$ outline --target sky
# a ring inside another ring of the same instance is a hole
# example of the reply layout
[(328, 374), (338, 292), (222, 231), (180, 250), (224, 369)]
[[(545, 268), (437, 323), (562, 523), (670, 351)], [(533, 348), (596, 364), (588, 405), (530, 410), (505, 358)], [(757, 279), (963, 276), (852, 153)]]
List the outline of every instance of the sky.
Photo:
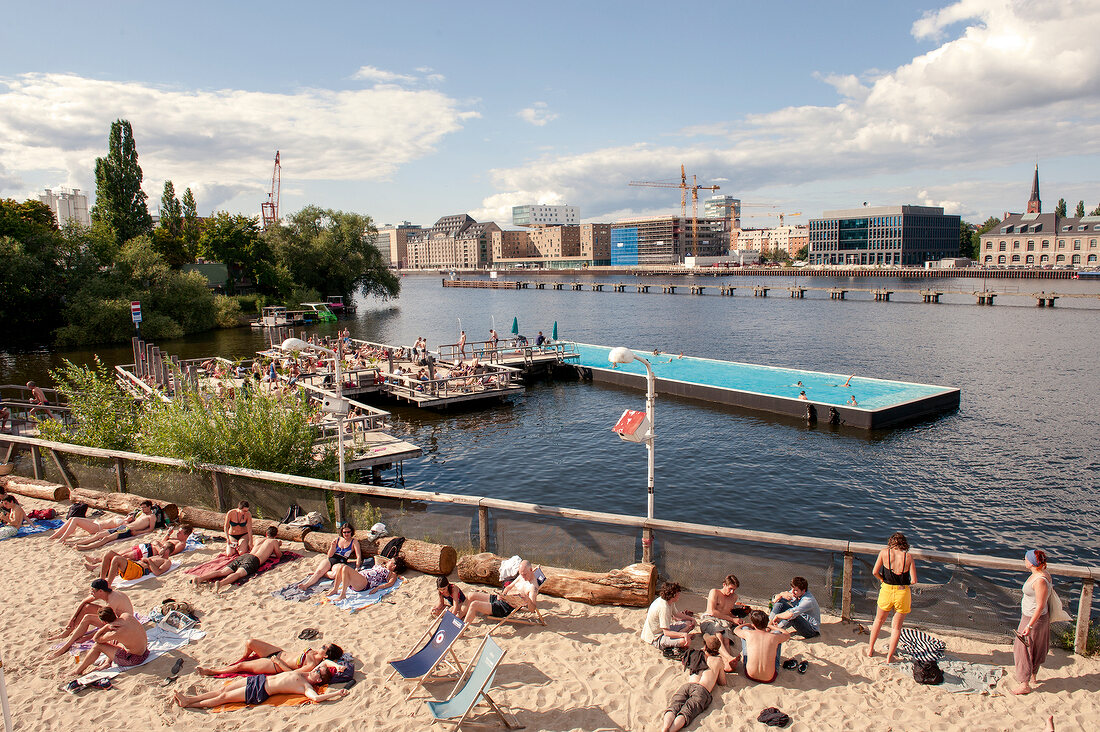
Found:
[(22, 199), (61, 185), (94, 193), (94, 160), (105, 153), (110, 123), (120, 117), (132, 123), (151, 211), (156, 212), (165, 180), (194, 191), (201, 215), (220, 210), (257, 216), (270, 188), (275, 151), (282, 155), (281, 214), (312, 204), (370, 215), (380, 225), (405, 221), (428, 226), (441, 216), (463, 213), (510, 228), (512, 205), (539, 203), (577, 205), (582, 221), (610, 222), (626, 217), (679, 211), (679, 190), (629, 186), (631, 180), (678, 182), (680, 170), (745, 202), (744, 226), (773, 226), (780, 211), (801, 223), (825, 210), (870, 205), (935, 205), (975, 222), (1026, 208), (1034, 165), (1039, 165), (1045, 211), (1062, 199), (1100, 204), (1100, 0), (961, 0), (957, 2), (874, 0), (680, 3), (611, 0), (541, 4), (514, 2), (211, 2), (163, 3), (60, 0), (49, 5), (7, 3), (0, 32), (0, 196)]

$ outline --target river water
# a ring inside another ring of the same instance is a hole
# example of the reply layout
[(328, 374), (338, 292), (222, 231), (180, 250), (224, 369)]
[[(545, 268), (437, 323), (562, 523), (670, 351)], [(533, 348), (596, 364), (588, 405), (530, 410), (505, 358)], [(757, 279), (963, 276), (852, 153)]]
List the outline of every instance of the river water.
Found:
[[(472, 340), (486, 340), (490, 326), (507, 335), (514, 317), (531, 341), (540, 329), (548, 336), (556, 320), (561, 339), (770, 365), (955, 386), (963, 392), (959, 411), (900, 429), (870, 434), (804, 424), (697, 402), (659, 396), (657, 406), (656, 516), (662, 518), (843, 539), (878, 541), (901, 529), (915, 546), (1014, 556), (1030, 545), (1046, 547), (1058, 562), (1099, 562), (1097, 486), (1100, 481), (1100, 300), (1061, 300), (1055, 309), (1037, 308), (1032, 298), (1001, 296), (994, 307), (977, 307), (971, 295), (946, 295), (940, 305), (922, 304), (912, 292), (883, 304), (860, 292), (838, 302), (817, 291), (798, 301), (782, 290), (794, 281), (768, 277), (771, 297), (718, 297), (714, 286), (703, 296), (544, 290), (443, 289), (439, 276), (404, 276), (401, 299), (389, 304), (362, 300), (356, 318), (344, 322), (356, 338), (409, 345), (422, 334), (432, 347), (456, 341), (460, 326)], [(442, 415), (394, 407), (394, 433), (423, 447), (425, 455), (404, 465), (406, 487), (630, 514), (645, 514), (646, 449), (620, 441), (610, 430), (624, 408), (644, 408), (642, 392), (560, 379), (536, 382), (509, 404)], [(260, 334), (237, 328), (159, 345), (180, 357), (249, 355), (263, 344)], [(0, 352), (0, 383), (51, 382), (45, 372), (65, 358), (86, 363), (93, 350), (62, 352)], [(1100, 295), (1100, 282), (990, 281), (989, 288), (1024, 293), (1041, 290)], [(813, 278), (802, 285), (920, 290), (927, 282)], [(109, 365), (132, 361), (128, 346), (94, 348)], [(935, 289), (971, 291), (982, 286), (975, 280), (940, 280)], [(703, 283), (752, 287), (749, 278), (707, 279)]]

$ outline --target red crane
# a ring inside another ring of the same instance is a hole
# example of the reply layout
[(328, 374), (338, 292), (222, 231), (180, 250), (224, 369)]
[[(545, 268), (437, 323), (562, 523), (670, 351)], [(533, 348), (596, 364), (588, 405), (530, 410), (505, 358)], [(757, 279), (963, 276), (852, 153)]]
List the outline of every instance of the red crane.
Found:
[(261, 204), (262, 219), (263, 227), (265, 230), (269, 227), (276, 225), (279, 219), (279, 209), (281, 178), (280, 154), (278, 150), (275, 156), (271, 187), (267, 201)]

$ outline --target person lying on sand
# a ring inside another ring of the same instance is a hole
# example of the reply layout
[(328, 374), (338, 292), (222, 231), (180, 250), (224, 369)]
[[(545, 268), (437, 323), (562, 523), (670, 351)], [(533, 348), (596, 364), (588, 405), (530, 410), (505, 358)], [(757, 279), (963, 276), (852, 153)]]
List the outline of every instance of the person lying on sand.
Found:
[(311, 671), (324, 661), (336, 662), (343, 656), (344, 652), (341, 647), (330, 643), (317, 650), (310, 648), (297, 655), (292, 656), (278, 646), (256, 639), (249, 639), (245, 644), (243, 655), (236, 661), (221, 667), (206, 667), (200, 666), (196, 669), (199, 674), (205, 676), (219, 676), (229, 674), (272, 675), (294, 670)]
[(345, 697), (350, 692), (346, 688), (319, 695), (314, 687), (328, 683), (332, 675), (332, 667), (322, 666), (308, 672), (293, 670), (273, 675), (258, 675), (235, 679), (219, 690), (193, 696), (188, 696), (178, 692), (172, 693), (172, 700), (184, 708), (211, 708), (231, 703), (244, 703), (248, 705), (262, 704), (269, 696), (278, 694), (301, 695), (306, 697), (312, 704)]
[(216, 592), (239, 580), (257, 573), (260, 568), (273, 554), (277, 560), (282, 557), (282, 551), (277, 538), (277, 527), (269, 526), (266, 532), (266, 537), (258, 542), (250, 553), (243, 554), (237, 557), (224, 567), (192, 578), (192, 582), (197, 589), (204, 582), (214, 582)]
[[(76, 545), (86, 543), (95, 545), (83, 547), (85, 549), (96, 548), (110, 541), (126, 539), (152, 530), (155, 521), (151, 501), (145, 501), (141, 503), (139, 512), (127, 516), (110, 518), (99, 521), (77, 517), (69, 519), (49, 538)], [(92, 535), (83, 539), (76, 539), (77, 529)]]
[(99, 610), (98, 617), (105, 624), (92, 636), (96, 644), (85, 656), (75, 672), (76, 679), (82, 676), (102, 654), (107, 660), (98, 668), (105, 668), (113, 663), (123, 667), (137, 666), (145, 662), (149, 655), (147, 635), (143, 626), (131, 613), (124, 613), (118, 617), (109, 606)]
[(524, 560), (520, 563), (518, 576), (498, 594), (490, 594), (482, 592), (471, 592), (467, 600), (467, 608), (463, 619), (468, 625), (482, 615), (487, 615), (498, 618), (508, 617), (517, 607), (524, 606), (534, 613), (537, 609), (538, 584), (535, 578), (533, 567), (529, 561)]
[(133, 606), (128, 597), (120, 591), (112, 590), (108, 581), (104, 579), (92, 580), (90, 594), (80, 602), (63, 630), (48, 637), (51, 641), (69, 635), (65, 643), (60, 647), (47, 655), (47, 659), (59, 658), (70, 649), (72, 645), (87, 635), (91, 630), (101, 628), (103, 624), (98, 615), (99, 611), (106, 607), (111, 608), (118, 617), (124, 614), (133, 615)]
[(106, 570), (110, 565), (112, 560), (116, 557), (137, 561), (153, 556), (167, 558), (182, 552), (186, 546), (187, 541), (193, 530), (189, 525), (167, 530), (165, 537), (151, 542), (135, 544), (128, 549), (120, 552), (109, 550), (100, 558), (88, 557), (84, 558), (85, 567), (92, 571), (101, 570), (100, 577), (107, 577)]
[(690, 675), (687, 682), (681, 686), (673, 696), (667, 709), (663, 714), (661, 732), (675, 732), (682, 729), (709, 707), (713, 700), (712, 693), (717, 684), (726, 685), (725, 665), (720, 655), (721, 643), (715, 635), (704, 635), (704, 652), (692, 651), (684, 660), (684, 664)]
[(101, 574), (100, 578), (111, 582), (116, 575), (125, 581), (131, 581), (142, 577), (148, 574), (155, 576), (161, 576), (171, 569), (171, 559), (157, 556), (148, 557), (134, 561), (116, 554), (112, 557), (105, 556), (100, 570)]
[(403, 559), (397, 558), (388, 558), (378, 557), (374, 566), (368, 569), (357, 571), (349, 564), (338, 564), (335, 568), (334, 589), (329, 593), (330, 597), (338, 595), (335, 599), (339, 601), (345, 599), (348, 588), (358, 592), (368, 591), (373, 592), (390, 587), (395, 583), (399, 574), (405, 570)]

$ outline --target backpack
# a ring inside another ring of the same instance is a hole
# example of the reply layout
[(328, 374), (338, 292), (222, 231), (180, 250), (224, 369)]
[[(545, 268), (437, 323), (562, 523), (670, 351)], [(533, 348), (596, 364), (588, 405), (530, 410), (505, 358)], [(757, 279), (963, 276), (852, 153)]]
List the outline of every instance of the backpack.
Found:
[(395, 537), (389, 541), (379, 554), (386, 558), (396, 558), (398, 555), (405, 541), (405, 537)]
[(913, 675), (916, 683), (926, 685), (935, 685), (942, 684), (944, 680), (944, 675), (936, 661), (918, 660), (913, 662)]
[(298, 504), (294, 503), (289, 507), (285, 516), (281, 523), (288, 524), (303, 515), (303, 509)]
[(355, 668), (355, 663), (353, 658), (349, 652), (345, 652), (343, 656), (336, 662), (341, 668), (333, 673), (329, 683), (343, 683), (351, 680), (354, 674)]
[(66, 519), (79, 517), (80, 518), (85, 518), (88, 510), (88, 505), (80, 502), (71, 504), (66, 514)]
[(165, 528), (169, 526), (169, 520), (162, 507), (154, 503), (153, 506), (153, 514), (155, 518), (153, 529)]

